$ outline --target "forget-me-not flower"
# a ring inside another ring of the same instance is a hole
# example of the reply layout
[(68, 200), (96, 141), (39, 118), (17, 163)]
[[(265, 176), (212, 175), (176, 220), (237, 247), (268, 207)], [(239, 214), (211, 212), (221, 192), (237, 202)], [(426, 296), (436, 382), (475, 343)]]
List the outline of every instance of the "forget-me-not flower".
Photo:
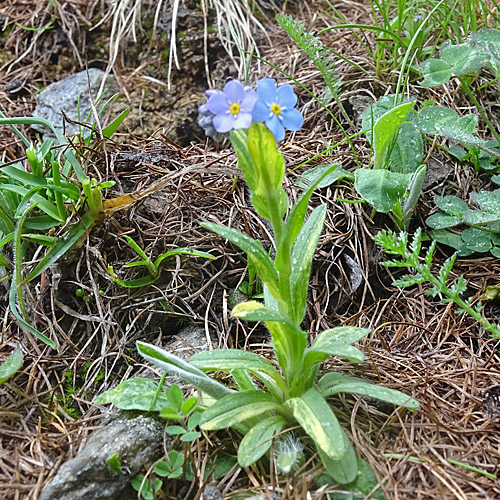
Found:
[(252, 110), (258, 98), (258, 94), (253, 90), (250, 89), (246, 90), (240, 82), (236, 80), (232, 80), (226, 83), (223, 93), (214, 93), (208, 100), (206, 105), (209, 111), (215, 115), (213, 119), (213, 124), (217, 132), (224, 133), (234, 129), (244, 129), (249, 128), (252, 122)]
[(281, 85), (278, 89), (273, 79), (266, 78), (258, 81), (257, 88), (258, 100), (255, 104), (252, 115), (254, 121), (263, 122), (272, 133), (277, 141), (283, 140), (285, 133), (285, 128), (294, 131), (299, 130), (303, 123), (303, 116), (298, 110), (294, 108), (297, 102), (297, 98), (290, 84)]

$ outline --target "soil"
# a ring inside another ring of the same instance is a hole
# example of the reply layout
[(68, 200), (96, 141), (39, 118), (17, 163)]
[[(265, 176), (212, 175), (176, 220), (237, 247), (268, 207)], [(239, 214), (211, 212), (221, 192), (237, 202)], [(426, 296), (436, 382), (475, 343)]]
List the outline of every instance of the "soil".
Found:
[[(170, 5), (164, 5), (153, 36), (155, 3), (142, 2), (141, 26), (122, 40), (113, 69), (122, 93), (110, 112), (132, 111), (111, 142), (96, 141), (82, 156), (90, 177), (117, 182), (104, 192), (106, 201), (134, 192), (133, 203), (111, 213), (46, 276), (41, 292), (34, 283), (28, 298), (39, 329), (49, 328), (59, 346), (55, 352), (23, 331), (9, 312), (7, 282), (0, 289), (1, 330), (0, 362), (19, 344), (26, 356), (22, 370), (0, 388), (0, 489), (5, 499), (36, 499), (64, 461), (76, 455), (88, 435), (100, 424), (101, 410), (91, 402), (96, 395), (145, 370), (134, 346), (137, 340), (167, 345), (186, 323), (199, 323), (218, 339), (219, 347), (241, 347), (271, 358), (272, 352), (265, 329), (235, 321), (228, 312), (228, 297), (247, 277), (245, 256), (236, 248), (199, 226), (204, 219), (235, 227), (270, 245), (266, 226), (254, 215), (231, 148), (205, 140), (196, 115), (209, 81), (219, 89), (229, 77), (239, 76), (212, 28), (204, 38), (204, 20), (197, 1), (183, 2), (177, 20), (180, 70), (174, 68), (169, 80), (168, 69), (172, 15)], [(373, 405), (370, 399), (343, 397), (336, 401), (339, 418), (361, 456), (371, 464), (387, 499), (499, 499), (498, 481), (452, 462), (460, 462), (495, 475), (500, 467), (498, 421), (485, 415), (483, 391), (500, 382), (498, 342), (469, 317), (425, 294), (425, 285), (402, 291), (390, 286), (393, 277), (378, 265), (384, 258), (370, 238), (390, 221), (365, 209), (351, 184), (341, 182), (318, 192), (311, 204), (326, 203), (328, 215), (314, 264), (305, 326), (311, 337), (324, 330), (344, 323), (373, 329), (359, 345), (367, 360), (356, 366), (334, 359), (324, 369), (338, 369), (401, 390), (419, 400), (422, 409), (414, 413)], [(6, 0), (0, 8), (3, 31), (0, 42), (0, 109), (6, 116), (31, 116), (39, 89), (87, 66), (106, 68), (110, 49), (111, 19), (90, 30), (106, 12), (101, 2), (37, 2), (34, 7), (18, 0)], [(352, 172), (357, 166), (348, 144), (339, 146), (328, 155), (312, 158), (343, 138), (339, 126), (301, 89), (296, 88), (305, 120), (303, 130), (289, 136), (281, 146), (287, 166), (286, 187), (291, 200), (299, 196), (295, 181), (307, 167), (336, 162)], [(321, 41), (342, 55), (356, 61), (363, 71), (340, 59), (337, 69), (344, 83), (343, 101), (355, 120), (357, 111), (348, 104), (350, 96), (375, 98), (395, 91), (396, 72), (374, 76), (373, 65), (360, 42), (346, 30), (324, 32)], [(217, 485), (231, 497), (241, 491), (265, 492), (271, 484), (284, 499), (332, 498), (332, 490), (316, 487), (317, 472), (305, 469), (289, 479), (258, 469), (222, 478)], [(261, 56), (321, 97), (326, 91), (321, 75), (270, 17), (264, 21), (269, 38), (257, 34)], [(429, 161), (432, 172), (420, 201), (412, 227), (422, 226), (433, 209), (432, 199), (437, 194), (452, 193), (464, 199), (484, 184), (471, 167), (459, 165), (440, 151)], [(124, 238), (128, 234), (151, 256), (176, 247), (192, 247), (217, 256), (213, 261), (177, 257), (167, 261), (155, 286), (129, 290), (114, 283), (107, 270), (110, 265), (121, 279), (137, 278), (141, 272), (122, 267), (137, 257)], [(500, 267), (496, 258), (457, 259), (452, 275), (465, 277), (474, 300), (479, 300), (488, 286), (497, 284)], [(1, 159), (5, 163), (25, 158), (21, 142), (7, 127), (0, 127)], [(291, 6), (310, 30), (319, 30), (332, 22), (317, 9), (302, 3)], [(338, 9), (353, 23), (372, 23), (369, 5), (341, 1)], [(287, 81), (280, 72), (265, 64), (249, 72), (249, 84), (264, 76)], [(351, 140), (361, 164), (370, 163), (370, 149), (364, 137)], [(442, 103), (455, 109), (468, 105), (455, 88), (450, 88)], [(354, 262), (365, 278), (359, 288), (352, 292), (348, 262)], [(421, 102), (434, 94), (417, 85), (410, 92)], [(499, 315), (498, 304), (488, 304), (484, 314), (493, 319)], [(446, 249), (439, 249), (436, 265), (450, 255)], [(35, 133), (23, 126), (19, 127), (33, 141)], [(373, 38), (366, 32), (362, 41), (373, 46)], [(333, 102), (330, 107), (346, 128)], [(210, 26), (215, 12), (209, 12)]]

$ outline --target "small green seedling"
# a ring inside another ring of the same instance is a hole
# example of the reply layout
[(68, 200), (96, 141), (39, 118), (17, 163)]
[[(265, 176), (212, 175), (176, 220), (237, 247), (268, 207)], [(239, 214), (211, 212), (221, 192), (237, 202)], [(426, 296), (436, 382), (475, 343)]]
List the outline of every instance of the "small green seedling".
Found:
[(143, 260), (136, 261), (126, 264), (124, 268), (143, 266), (147, 268), (149, 276), (128, 280), (124, 280), (117, 278), (111, 265), (108, 266), (108, 274), (112, 277), (114, 282), (121, 286), (128, 288), (137, 288), (151, 285), (159, 278), (164, 260), (175, 255), (188, 255), (210, 259), (214, 259), (214, 256), (206, 252), (185, 248), (179, 248), (163, 253), (153, 261), (131, 237), (125, 236), (127, 242), (132, 248)]
[(115, 453), (106, 460), (106, 462), (114, 474), (118, 475), (121, 474), (122, 470), (122, 465), (120, 460), (119, 459), (117, 454)]
[(0, 364), (0, 384), (2, 384), (15, 374), (21, 367), (23, 362), (23, 355), (21, 349), (18, 347), (11, 353), (7, 359)]

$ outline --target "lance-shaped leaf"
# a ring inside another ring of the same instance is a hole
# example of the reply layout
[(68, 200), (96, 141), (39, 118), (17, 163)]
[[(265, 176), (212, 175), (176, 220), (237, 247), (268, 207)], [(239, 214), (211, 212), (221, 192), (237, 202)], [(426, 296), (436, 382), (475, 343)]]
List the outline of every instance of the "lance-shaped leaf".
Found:
[(272, 443), (273, 437), (283, 429), (287, 423), (284, 417), (277, 415), (262, 420), (249, 430), (240, 443), (238, 450), (238, 462), (241, 467), (248, 467), (264, 455), (269, 449)]
[(326, 207), (323, 205), (317, 206), (302, 227), (293, 247), (291, 255), (291, 263), (292, 267), (290, 277), (290, 287), (292, 304), (291, 313), (291, 318), (294, 324), (299, 325), (302, 321), (305, 315), (306, 301), (312, 262), (319, 238), (323, 229), (323, 225), (326, 212)]
[(187, 383), (191, 384), (207, 394), (217, 400), (233, 392), (232, 390), (209, 377), (202, 371), (189, 363), (154, 345), (141, 342), (137, 342), (136, 345), (139, 352), (145, 359), (168, 373), (178, 377)]
[(339, 460), (333, 460), (324, 453), (321, 448), (318, 448), (318, 452), (324, 466), (327, 474), (340, 484), (346, 484), (352, 482), (356, 477), (358, 470), (357, 458), (353, 447), (349, 439), (342, 429), (342, 434), (345, 451), (343, 457)]
[(242, 423), (249, 419), (270, 411), (283, 411), (283, 406), (268, 394), (262, 391), (242, 391), (225, 396), (213, 405), (207, 408), (204, 412), (200, 423), (200, 427), (205, 430), (215, 430), (228, 428)]
[(321, 448), (324, 453), (330, 458), (336, 460), (340, 460), (343, 456), (345, 452), (345, 448), (343, 438), (343, 432), (335, 415), (328, 404), (320, 393), (314, 389), (310, 389), (301, 396), (287, 400), (285, 404), (290, 408), (296, 420), (315, 443), (317, 448)]
[(345, 375), (340, 373), (332, 372), (324, 375), (319, 381), (318, 387), (323, 397), (328, 397), (338, 393), (351, 393), (364, 395), (413, 410), (419, 409), (419, 403), (414, 399), (399, 391), (383, 387), (362, 379)]
[(264, 373), (270, 375), (281, 388), (284, 389), (282, 377), (270, 362), (263, 358), (251, 352), (234, 349), (216, 349), (218, 350), (204, 351), (193, 355), (190, 360), (191, 364), (204, 371), (226, 370), (243, 369), (255, 374)]

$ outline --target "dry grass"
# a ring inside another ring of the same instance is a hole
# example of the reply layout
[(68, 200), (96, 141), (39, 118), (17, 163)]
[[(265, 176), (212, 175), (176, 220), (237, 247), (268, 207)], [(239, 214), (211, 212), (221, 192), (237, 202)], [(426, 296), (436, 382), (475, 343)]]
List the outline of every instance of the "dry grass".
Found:
[[(198, 226), (201, 220), (210, 220), (241, 229), (268, 244), (267, 227), (254, 216), (243, 181), (232, 187), (237, 164), (233, 151), (197, 144), (180, 149), (161, 131), (149, 138), (123, 137), (121, 143), (88, 151), (89, 174), (118, 181), (107, 197), (144, 191), (159, 182), (161, 189), (113, 216), (92, 231), (82, 248), (67, 258), (61, 282), (54, 281), (43, 298), (42, 322), (50, 322), (58, 332), (59, 351), (52, 351), (22, 333), (10, 315), (3, 295), (0, 299), (2, 326), (0, 360), (20, 342), (27, 359), (22, 371), (0, 388), (0, 489), (5, 499), (36, 499), (62, 463), (82, 448), (86, 437), (100, 422), (101, 413), (91, 402), (95, 394), (145, 370), (133, 347), (136, 340), (168, 344), (183, 322), (201, 323), (221, 347), (238, 345), (271, 358), (271, 349), (263, 328), (251, 328), (229, 318), (227, 296), (245, 277), (245, 259), (241, 252)], [(370, 238), (387, 221), (379, 217), (373, 222), (362, 205), (342, 202), (359, 198), (350, 185), (339, 184), (314, 196), (313, 203), (326, 203), (329, 212), (312, 274), (307, 325), (311, 336), (336, 324), (352, 324), (372, 328), (372, 334), (361, 343), (367, 360), (357, 367), (334, 360), (324, 369), (339, 369), (403, 391), (419, 399), (422, 409), (412, 414), (362, 398), (340, 397), (334, 401), (339, 416), (361, 456), (371, 464), (388, 499), (500, 499), (498, 482), (449, 462), (450, 458), (496, 475), (500, 466), (498, 423), (484, 416), (483, 390), (500, 382), (498, 343), (466, 316), (456, 314), (452, 305), (444, 306), (425, 295), (425, 286), (403, 292), (389, 286), (391, 279), (378, 265), (382, 258)], [(24, 90), (13, 94), (6, 87), (0, 88), (0, 107), (5, 114), (29, 115), (33, 108), (32, 93), (50, 77), (35, 62), (53, 57), (38, 44), (55, 39), (57, 33), (16, 31), (5, 42), (10, 59), (0, 67), (1, 82), (22, 79)], [(244, 491), (266, 492), (270, 487), (289, 500), (327, 499), (332, 490), (313, 486), (320, 471), (310, 459), (298, 473), (287, 480), (258, 464), (247, 470), (234, 469), (217, 483), (228, 499)], [(177, 258), (167, 264), (160, 281), (148, 289), (131, 291), (118, 288), (107, 275), (107, 265), (112, 264), (120, 274), (122, 265), (135, 257), (122, 237), (128, 233), (152, 255), (180, 245), (210, 251), (217, 257), (213, 262)], [(306, 167), (295, 168), (343, 138), (338, 125), (302, 92), (301, 102), (307, 119), (302, 131), (288, 136), (282, 148), (287, 164), (287, 188), (292, 200), (299, 194), (294, 181)], [(319, 95), (325, 90), (319, 76), (281, 30), (269, 28), (272, 44), (261, 44), (261, 54)], [(425, 191), (414, 220), (419, 225), (431, 211), (433, 195), (452, 192), (464, 197), (481, 183), (470, 169), (458, 167), (436, 152), (435, 159), (450, 167), (450, 177)], [(494, 258), (458, 260), (453, 272), (464, 275), (475, 299), (479, 299), (488, 285), (497, 284), (500, 265)], [(374, 81), (344, 62), (337, 68), (346, 83), (345, 101), (351, 95), (379, 96), (395, 90), (389, 74), (386, 81)], [(370, 61), (347, 32), (325, 34), (323, 42), (370, 70)], [(202, 470), (205, 458), (223, 445), (228, 451), (236, 446), (236, 435), (209, 435), (196, 443), (193, 451)], [(348, 143), (309, 163), (308, 167), (323, 162), (337, 162), (349, 171), (357, 167)], [(21, 150), (8, 130), (0, 129), (4, 161), (20, 157)], [(467, 104), (451, 85), (439, 97), (441, 103), (465, 113)], [(33, 14), (12, 0), (6, 5), (20, 23), (28, 26)], [(124, 85), (131, 89), (142, 81), (134, 67), (120, 69)], [(365, 278), (356, 292), (351, 291), (349, 271), (353, 261)], [(299, 16), (310, 21), (312, 30), (326, 21), (303, 4)], [(369, 163), (369, 151), (363, 138), (353, 140), (360, 164)], [(85, 17), (78, 2), (64, 4), (67, 19)], [(361, 4), (344, 4), (357, 23), (367, 12)], [(46, 24), (49, 6), (37, 4), (38, 26)], [(411, 94), (423, 101), (433, 92), (414, 87)], [(491, 319), (499, 315), (498, 305), (488, 305), (485, 312)], [(77, 287), (93, 298), (86, 302), (75, 296)], [(78, 25), (69, 23), (73, 39)], [(490, 96), (485, 92), (482, 97), (488, 107)], [(279, 76), (270, 68), (265, 76)], [(192, 484), (195, 493), (202, 481)]]

